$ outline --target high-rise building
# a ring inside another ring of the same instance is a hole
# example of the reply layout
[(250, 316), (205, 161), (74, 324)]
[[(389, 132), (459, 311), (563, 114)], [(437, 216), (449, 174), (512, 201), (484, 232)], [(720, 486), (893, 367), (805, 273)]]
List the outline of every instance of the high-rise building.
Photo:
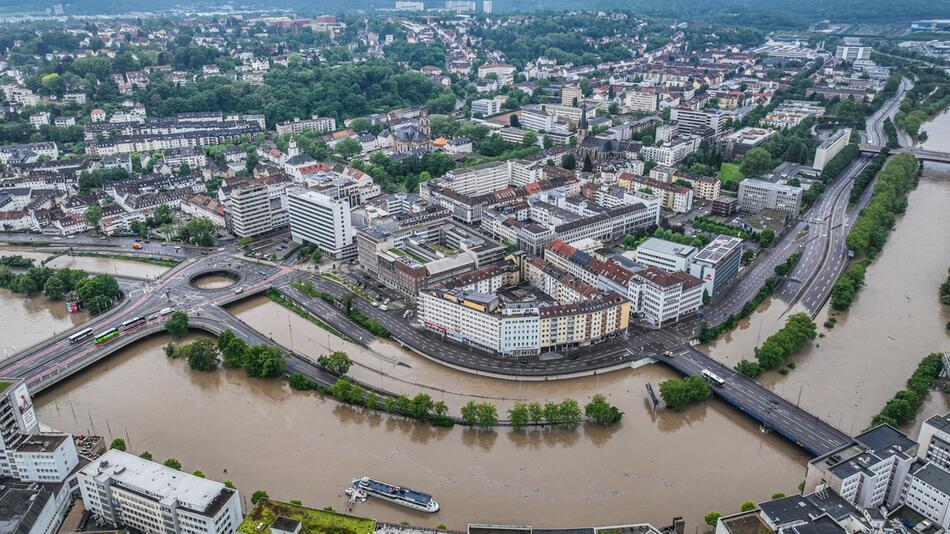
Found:
[(797, 217), (800, 211), (803, 189), (799, 187), (775, 183), (764, 180), (747, 178), (740, 182), (738, 194), (739, 206), (742, 211), (756, 213), (766, 208), (774, 209), (788, 214), (792, 217)]
[(256, 184), (246, 187), (233, 189), (229, 195), (226, 212), (227, 225), (230, 232), (239, 237), (246, 237), (258, 235), (272, 230), (271, 204), (267, 185), (261, 184)]
[(483, 8), (483, 13), (487, 14), (491, 14), (492, 12), (492, 0), (483, 0), (482, 6)]
[(872, 47), (862, 46), (838, 46), (836, 49), (836, 57), (849, 61), (864, 60), (870, 60)]
[(81, 469), (77, 476), (84, 506), (100, 523), (131, 528), (149, 534), (181, 533), (186, 534), (218, 534), (233, 533), (241, 521), (241, 511), (238, 491), (218, 482), (185, 473), (113, 448)]
[(347, 200), (333, 198), (327, 194), (311, 190), (301, 189), (290, 192), (288, 196), (290, 216), (291, 235), (294, 242), (316, 245), (325, 253), (337, 258), (342, 258), (356, 255), (356, 244), (351, 219), (350, 205)]
[(736, 278), (741, 259), (742, 247), (742, 239), (733, 236), (719, 235), (693, 257), (689, 269), (690, 274), (702, 280), (704, 285), (704, 290), (710, 297), (714, 297), (725, 287)]

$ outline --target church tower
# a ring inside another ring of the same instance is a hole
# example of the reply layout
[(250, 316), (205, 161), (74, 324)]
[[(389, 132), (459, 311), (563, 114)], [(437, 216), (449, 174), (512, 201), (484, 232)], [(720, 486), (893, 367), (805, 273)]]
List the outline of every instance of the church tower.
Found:
[(580, 144), (586, 137), (588, 132), (589, 126), (587, 116), (586, 106), (583, 106), (581, 112), (580, 118), (578, 122), (576, 134), (577, 139), (577, 143)]

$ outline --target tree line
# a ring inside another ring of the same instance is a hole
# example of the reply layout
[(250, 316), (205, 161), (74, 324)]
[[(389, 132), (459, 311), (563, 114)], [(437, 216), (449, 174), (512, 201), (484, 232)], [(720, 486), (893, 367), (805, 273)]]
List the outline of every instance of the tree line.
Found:
[(846, 243), (849, 249), (858, 255), (875, 256), (883, 246), (888, 234), (896, 221), (896, 215), (903, 213), (907, 205), (907, 195), (917, 184), (918, 163), (916, 158), (909, 154), (899, 154), (890, 158), (880, 173), (873, 196), (867, 207), (863, 209), (846, 237)]
[(888, 401), (879, 413), (873, 417), (871, 424), (875, 426), (881, 424), (888, 424), (895, 427), (901, 426), (911, 421), (923, 403), (930, 391), (936, 384), (943, 366), (941, 353), (931, 353), (922, 359), (917, 368), (907, 381), (904, 389), (896, 393), (892, 399)]
[(772, 335), (760, 346), (755, 348), (754, 354), (757, 361), (755, 362), (743, 359), (735, 367), (736, 371), (753, 379), (768, 370), (774, 369), (784, 364), (789, 357), (801, 349), (810, 341), (815, 339), (817, 335), (817, 326), (808, 314), (802, 313), (790, 315), (784, 327)]
[[(93, 315), (100, 314), (113, 306), (120, 294), (117, 280), (110, 275), (89, 276), (85, 271), (67, 268), (57, 270), (47, 267), (33, 267), (33, 260), (17, 256), (5, 256), (0, 259), (0, 287), (28, 296), (41, 292), (48, 298), (55, 300), (62, 300), (71, 292), (75, 291), (81, 300), (84, 308)], [(10, 267), (27, 267), (26, 272), (17, 274), (12, 271)]]

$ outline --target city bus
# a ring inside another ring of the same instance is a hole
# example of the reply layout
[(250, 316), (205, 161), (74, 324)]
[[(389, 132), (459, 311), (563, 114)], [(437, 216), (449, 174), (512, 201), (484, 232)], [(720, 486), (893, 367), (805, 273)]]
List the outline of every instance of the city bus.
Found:
[(97, 345), (101, 345), (108, 342), (113, 339), (120, 335), (119, 331), (116, 327), (95, 336), (94, 341)]
[(80, 342), (91, 336), (93, 332), (92, 332), (91, 328), (87, 328), (69, 337), (70, 344), (75, 344)]
[(147, 320), (146, 316), (142, 316), (137, 318), (131, 319), (122, 323), (120, 327), (120, 331), (125, 331), (139, 325), (144, 324)]
[(724, 387), (726, 383), (724, 379), (704, 368), (701, 373), (704, 378), (708, 381), (719, 387)]

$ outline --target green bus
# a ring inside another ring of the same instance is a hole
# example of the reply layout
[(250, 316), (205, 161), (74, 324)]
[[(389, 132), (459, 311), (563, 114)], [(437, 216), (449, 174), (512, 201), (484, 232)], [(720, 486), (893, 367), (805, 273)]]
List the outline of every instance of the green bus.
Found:
[(119, 336), (120, 334), (119, 330), (116, 327), (95, 336), (94, 341), (98, 345), (103, 344)]

